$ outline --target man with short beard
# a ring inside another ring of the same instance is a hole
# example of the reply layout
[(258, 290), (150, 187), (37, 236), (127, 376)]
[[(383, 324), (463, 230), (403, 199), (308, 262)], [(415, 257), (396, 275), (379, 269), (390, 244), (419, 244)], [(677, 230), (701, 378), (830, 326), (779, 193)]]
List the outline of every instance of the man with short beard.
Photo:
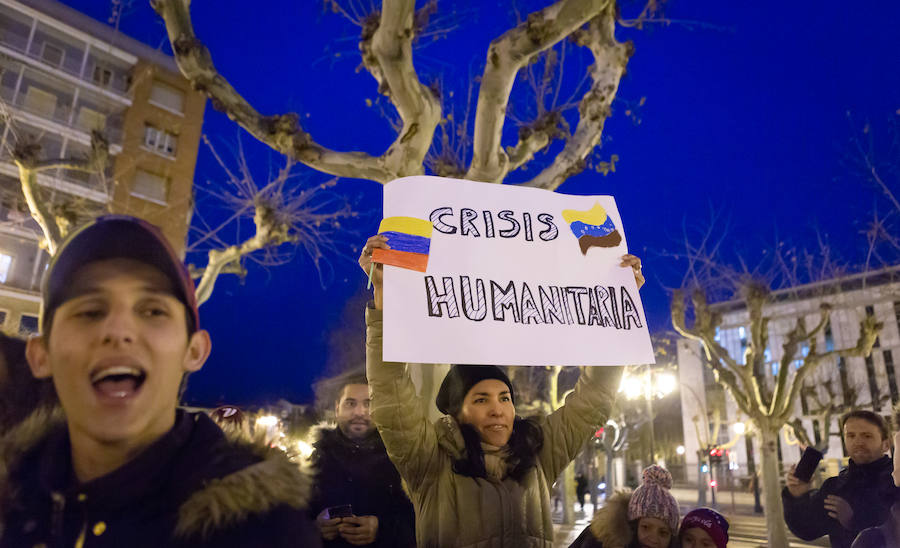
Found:
[[(382, 441), (370, 417), (370, 399), (368, 381), (364, 375), (354, 375), (343, 379), (335, 403), (336, 427), (319, 426), (314, 433), (314, 452), (311, 458), (316, 471), (313, 501), (310, 505), (326, 547), (369, 546), (404, 548), (415, 546), (414, 510), (402, 487), (399, 474), (389, 459)], [(335, 508), (348, 506), (352, 514), (348, 517)]]
[(882, 524), (889, 516), (891, 506), (900, 492), (894, 485), (891, 476), (893, 468), (891, 457), (887, 455), (890, 441), (886, 424), (881, 416), (870, 411), (856, 410), (845, 414), (841, 421), (844, 444), (849, 455), (849, 465), (837, 477), (827, 478), (819, 489), (811, 489), (810, 483), (802, 481), (794, 475), (794, 466), (787, 475), (785, 488), (782, 493), (785, 521), (792, 532), (801, 539), (813, 540), (828, 534), (832, 547), (849, 548), (861, 530)]

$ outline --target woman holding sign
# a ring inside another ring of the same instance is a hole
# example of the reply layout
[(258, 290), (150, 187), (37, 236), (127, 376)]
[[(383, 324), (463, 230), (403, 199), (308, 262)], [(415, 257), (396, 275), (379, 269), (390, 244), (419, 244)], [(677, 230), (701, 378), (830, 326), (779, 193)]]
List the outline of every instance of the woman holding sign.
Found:
[[(435, 404), (446, 415), (433, 424), (428, 422), (404, 363), (382, 362), (382, 265), (372, 265), (373, 249), (389, 249), (384, 236), (374, 236), (367, 241), (358, 262), (370, 277), (374, 290), (374, 305), (367, 308), (367, 374), (372, 395), (371, 412), (391, 459), (408, 486), (416, 512), (416, 532), (418, 547), (550, 548), (553, 544), (550, 497), (550, 486), (595, 431), (595, 426), (606, 421), (622, 376), (620, 367), (586, 367), (573, 392), (567, 398), (564, 406), (545, 418), (524, 420), (515, 416), (515, 391), (506, 375), (496, 366), (453, 366), (441, 385)], [(633, 268), (638, 287), (644, 282), (638, 257), (625, 255), (621, 266)]]

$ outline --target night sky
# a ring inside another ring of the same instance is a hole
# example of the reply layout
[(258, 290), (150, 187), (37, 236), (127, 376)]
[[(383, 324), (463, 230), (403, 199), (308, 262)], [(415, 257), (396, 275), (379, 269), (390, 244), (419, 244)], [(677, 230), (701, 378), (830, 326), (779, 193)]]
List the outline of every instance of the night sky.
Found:
[[(612, 194), (616, 198), (632, 251), (642, 256), (648, 283), (641, 293), (652, 332), (669, 329), (667, 289), (680, 283), (679, 265), (668, 256), (682, 249), (683, 226), (701, 230), (715, 211), (728, 235), (725, 253), (753, 258), (778, 241), (812, 248), (817, 231), (824, 235), (847, 262), (859, 262), (866, 217), (878, 202), (877, 191), (853, 174), (850, 139), (868, 120), (875, 143), (889, 140), (889, 127), (900, 120), (900, 2), (736, 2), (671, 0), (664, 11), (673, 24), (621, 30), (617, 38), (633, 40), (635, 49), (605, 130), (600, 160), (619, 155), (615, 173), (605, 176), (589, 171), (570, 179), (559, 191), (576, 194)], [(300, 250), (289, 264), (265, 268), (252, 264), (244, 284), (232, 277), (221, 277), (211, 300), (202, 307), (200, 316), (213, 337), (214, 351), (203, 371), (193, 376), (187, 399), (195, 404), (258, 404), (283, 398), (299, 403), (312, 401), (312, 381), (362, 356), (365, 279), (355, 263), (358, 248), (380, 221), (381, 185), (365, 181), (340, 181), (336, 189), (363, 214), (338, 244), (342, 255), (330, 255), (324, 283), (311, 260)], [(236, 0), (193, 0), (192, 11), (196, 32), (210, 49), (218, 68), (261, 113), (301, 112), (304, 126), (320, 143), (341, 150), (361, 150), (380, 155), (395, 136), (387, 122), (365, 100), (376, 98), (375, 81), (358, 67), (357, 28), (312, 0), (269, 0), (253, 3)], [(441, 15), (432, 22), (447, 36), (420, 44), (413, 57), (422, 81), (439, 83), (446, 98), (453, 91), (456, 113), (463, 112), (471, 74), (481, 74), (487, 43), (515, 23), (514, 15), (502, 9), (482, 7), (483, 1), (441, 1), (439, 7), (459, 6), (456, 15)], [(122, 31), (153, 46), (168, 48), (162, 23), (144, 0), (133, 0), (122, 15)], [(233, 147), (242, 130), (208, 106), (203, 131), (222, 148)], [(244, 133), (241, 138), (254, 169), (263, 178), (279, 159)], [(202, 148), (195, 181), (209, 189), (222, 176), (208, 152)], [(62, 0), (67, 4), (105, 22), (109, 16), (109, 3), (92, 0)], [(327, 180), (326, 176), (300, 168), (308, 185)], [(549, 2), (516, 2), (523, 10)], [(584, 73), (574, 62), (566, 71)]]

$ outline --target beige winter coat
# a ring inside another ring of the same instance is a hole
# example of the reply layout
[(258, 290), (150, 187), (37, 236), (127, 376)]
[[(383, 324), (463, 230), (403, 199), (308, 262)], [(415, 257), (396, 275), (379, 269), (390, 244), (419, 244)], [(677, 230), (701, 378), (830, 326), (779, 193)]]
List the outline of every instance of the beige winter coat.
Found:
[(587, 368), (562, 408), (541, 420), (544, 443), (536, 465), (518, 482), (508, 478), (499, 483), (460, 475), (452, 472), (452, 463), (464, 453), (464, 441), (455, 420), (447, 415), (433, 424), (429, 423), (404, 364), (382, 362), (382, 311), (369, 308), (367, 312), (367, 374), (372, 394), (372, 414), (391, 459), (407, 484), (416, 512), (416, 535), (419, 548), (451, 547), (496, 548), (551, 548), (553, 544), (550, 497), (550, 486), (595, 431), (596, 426), (605, 422), (613, 402), (621, 371), (618, 367)]

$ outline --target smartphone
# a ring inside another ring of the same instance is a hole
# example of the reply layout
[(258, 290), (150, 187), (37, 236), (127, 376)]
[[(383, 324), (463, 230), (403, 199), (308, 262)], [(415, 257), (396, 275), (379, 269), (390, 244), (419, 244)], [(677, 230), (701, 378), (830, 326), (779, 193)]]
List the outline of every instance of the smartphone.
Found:
[(345, 505), (333, 506), (326, 509), (326, 519), (331, 519), (349, 517), (353, 516), (352, 507), (349, 503)]
[(809, 482), (819, 463), (823, 459), (823, 454), (819, 451), (812, 447), (808, 447), (803, 453), (795, 469), (794, 475), (802, 482)]

